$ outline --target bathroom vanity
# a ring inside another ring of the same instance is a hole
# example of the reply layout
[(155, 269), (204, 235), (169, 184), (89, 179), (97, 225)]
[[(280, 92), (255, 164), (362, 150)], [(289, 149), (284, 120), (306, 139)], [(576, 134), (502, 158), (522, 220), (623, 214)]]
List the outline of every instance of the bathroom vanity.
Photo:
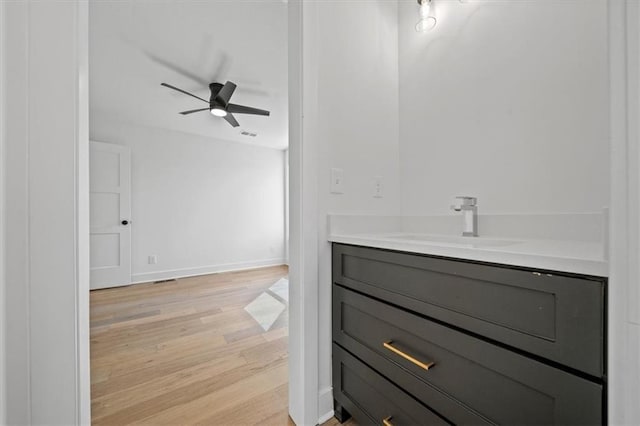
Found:
[[(431, 248), (422, 252), (399, 250), (391, 247), (411, 247), (390, 243), (380, 243), (378, 248), (350, 243), (358, 239), (335, 238), (332, 249), (333, 385), (335, 415), (342, 422), (352, 415), (359, 424), (398, 425), (465, 424), (543, 425), (592, 425), (606, 423), (606, 277), (593, 275), (594, 264), (583, 263), (583, 274), (568, 266), (570, 272), (438, 255), (448, 251)], [(533, 265), (547, 264), (533, 258)]]

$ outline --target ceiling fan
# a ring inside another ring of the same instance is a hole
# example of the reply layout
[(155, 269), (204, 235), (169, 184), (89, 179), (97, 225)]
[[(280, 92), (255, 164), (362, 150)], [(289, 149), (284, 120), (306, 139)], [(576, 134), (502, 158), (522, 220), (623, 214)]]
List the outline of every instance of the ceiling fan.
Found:
[(247, 114), (269, 116), (269, 111), (241, 105), (233, 104), (229, 102), (237, 86), (233, 82), (227, 81), (224, 85), (220, 83), (212, 83), (208, 85), (211, 93), (209, 101), (186, 91), (166, 83), (161, 83), (161, 85), (177, 91), (203, 101), (210, 105), (206, 108), (197, 109), (180, 112), (180, 114), (185, 115), (203, 111), (209, 111), (212, 115), (224, 118), (232, 127), (237, 127), (240, 125), (232, 114)]

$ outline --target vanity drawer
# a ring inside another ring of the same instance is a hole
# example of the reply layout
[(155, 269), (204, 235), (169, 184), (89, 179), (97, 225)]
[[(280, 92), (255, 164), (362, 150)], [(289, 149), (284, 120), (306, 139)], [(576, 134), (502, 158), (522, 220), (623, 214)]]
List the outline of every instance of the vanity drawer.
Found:
[(333, 370), (334, 396), (338, 402), (352, 414), (359, 425), (383, 425), (383, 419), (394, 426), (437, 425), (450, 425), (450, 424), (408, 395), (400, 389), (350, 354), (334, 344), (333, 349)]
[(337, 283), (424, 315), (456, 326), (505, 344), (568, 366), (599, 378), (604, 375), (604, 280), (571, 277), (559, 274), (513, 268), (505, 266), (481, 264), (385, 250), (333, 244), (333, 282)]
[[(334, 285), (333, 290), (333, 340), (401, 388), (455, 424), (557, 425), (593, 425), (602, 423), (603, 386), (437, 323), (354, 292)], [(426, 364), (435, 363), (427, 370), (406, 358), (383, 345), (388, 341), (394, 349)]]

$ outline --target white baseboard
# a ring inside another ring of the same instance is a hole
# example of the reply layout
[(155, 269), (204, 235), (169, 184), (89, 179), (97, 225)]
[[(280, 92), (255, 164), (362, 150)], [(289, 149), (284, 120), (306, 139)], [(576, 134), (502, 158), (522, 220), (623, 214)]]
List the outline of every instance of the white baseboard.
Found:
[(334, 410), (332, 409), (327, 413), (321, 416), (320, 417), (318, 421), (318, 425), (321, 425), (329, 420), (334, 417)]
[(321, 414), (318, 420), (318, 424), (320, 425), (332, 418), (334, 416), (333, 403), (333, 387), (327, 387), (319, 390), (318, 411), (320, 413), (325, 413)]
[(182, 278), (215, 273), (258, 268), (262, 267), (282, 265), (287, 263), (285, 258), (275, 258), (271, 259), (226, 264), (203, 266), (204, 267), (187, 268), (132, 274), (131, 280), (131, 284), (135, 284), (162, 280)]

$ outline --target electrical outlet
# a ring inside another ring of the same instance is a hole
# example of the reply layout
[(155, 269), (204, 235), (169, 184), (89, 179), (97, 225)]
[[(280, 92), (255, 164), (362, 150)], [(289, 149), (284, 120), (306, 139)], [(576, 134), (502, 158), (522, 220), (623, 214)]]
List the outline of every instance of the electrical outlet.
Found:
[(344, 176), (343, 169), (337, 168), (331, 168), (331, 177), (330, 192), (334, 194), (344, 194)]
[(148, 264), (157, 264), (158, 262), (158, 256), (156, 255), (151, 255), (149, 256), (148, 257)]
[(376, 198), (383, 198), (383, 180), (382, 176), (375, 176), (373, 182), (373, 197)]

